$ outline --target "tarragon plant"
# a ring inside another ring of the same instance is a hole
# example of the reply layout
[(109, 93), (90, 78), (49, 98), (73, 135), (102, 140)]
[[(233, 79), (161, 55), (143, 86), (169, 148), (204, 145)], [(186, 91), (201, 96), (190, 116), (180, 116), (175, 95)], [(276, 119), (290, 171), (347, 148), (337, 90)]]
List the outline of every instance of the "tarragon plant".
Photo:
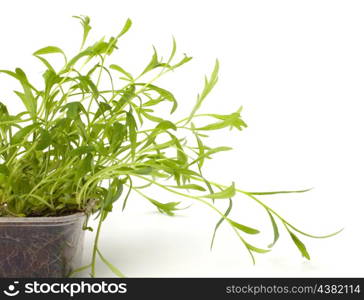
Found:
[[(102, 223), (112, 210), (115, 201), (121, 199), (123, 211), (132, 192), (144, 198), (158, 209), (161, 213), (173, 216), (181, 207), (178, 201), (165, 203), (160, 199), (152, 199), (146, 190), (150, 187), (157, 187), (174, 194), (176, 198), (183, 197), (200, 202), (217, 215), (218, 221), (213, 232), (211, 247), (217, 230), (223, 222), (228, 224), (254, 260), (254, 253), (264, 253), (270, 251), (279, 238), (277, 221), (281, 223), (303, 256), (310, 260), (309, 252), (296, 234), (315, 238), (332, 236), (314, 236), (300, 230), (263, 202), (257, 196), (285, 193), (300, 193), (306, 190), (259, 193), (247, 192), (236, 187), (234, 183), (228, 186), (213, 182), (203, 171), (205, 162), (220, 152), (232, 149), (228, 146), (206, 145), (206, 135), (213, 131), (227, 128), (241, 130), (247, 126), (241, 118), (241, 108), (230, 114), (198, 113), (205, 99), (218, 81), (219, 62), (216, 61), (211, 75), (205, 78), (203, 88), (189, 114), (180, 120), (174, 120), (172, 116), (164, 117), (159, 108), (169, 107), (171, 116), (179, 105), (173, 94), (156, 83), (160, 77), (186, 64), (192, 58), (185, 55), (176, 61), (176, 43), (173, 39), (172, 49), (167, 59), (162, 59), (155, 50), (148, 64), (135, 76), (119, 65), (106, 63), (107, 58), (113, 54), (121, 37), (129, 30), (132, 22), (128, 19), (120, 32), (115, 37), (103, 38), (85, 47), (91, 27), (89, 17), (79, 16), (83, 31), (80, 51), (69, 58), (60, 47), (48, 46), (33, 53), (44, 66), (43, 86), (37, 87), (31, 83), (24, 71), (18, 67), (13, 71), (0, 69), (0, 73), (10, 76), (19, 83), (19, 89), (15, 93), (24, 106), (24, 110), (17, 114), (11, 114), (6, 105), (0, 101), (0, 216), (26, 217), (41, 216), (58, 216), (81, 211), (90, 216), (94, 213), (99, 220), (90, 264), (84, 268), (91, 268), (91, 276), (95, 276), (95, 263), (98, 256), (117, 275), (123, 276), (99, 251), (98, 242)], [(259, 230), (229, 217), (233, 204), (233, 198), (238, 193), (243, 194), (258, 204), (265, 210), (273, 228), (273, 242), (265, 248), (255, 246), (248, 241), (250, 235), (258, 234)], [(57, 69), (48, 60), (49, 55), (59, 55), (65, 63)], [(221, 212), (214, 204), (218, 201), (225, 202), (227, 209)]]

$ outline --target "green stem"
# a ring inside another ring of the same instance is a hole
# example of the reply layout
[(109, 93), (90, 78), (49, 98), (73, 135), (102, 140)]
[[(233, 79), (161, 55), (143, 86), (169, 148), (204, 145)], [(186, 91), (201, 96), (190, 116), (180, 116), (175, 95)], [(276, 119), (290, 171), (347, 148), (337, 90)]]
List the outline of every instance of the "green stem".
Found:
[[(168, 188), (168, 187), (148, 178), (138, 175), (132, 175), (140, 178), (150, 182), (164, 189), (177, 195), (178, 195), (198, 201), (206, 205), (210, 208), (214, 210), (216, 212), (225, 220), (226, 220), (234, 232), (243, 243), (245, 247), (248, 251), (251, 257), (252, 257), (253, 263), (255, 262), (254, 257), (252, 254), (251, 250), (247, 246), (248, 244), (243, 237), (239, 234), (238, 230), (234, 227), (226, 216), (213, 205), (209, 202), (200, 198), (200, 197), (190, 195), (175, 191), (175, 190)], [(140, 192), (136, 190), (138, 193)]]
[[(333, 233), (326, 235), (314, 235), (304, 232), (296, 227), (290, 223), (274, 210), (257, 198), (250, 193), (237, 188), (235, 190), (238, 192), (243, 194), (247, 196), (255, 201), (267, 210), (269, 211), (276, 216), (281, 220), (283, 224), (287, 225), (297, 232), (305, 236), (313, 238), (326, 238), (331, 237), (339, 233), (344, 229), (341, 229)], [(215, 187), (227, 188), (228, 186), (209, 181), (211, 185), (217, 186)], [(193, 175), (193, 179), (200, 181), (204, 181), (194, 176)]]
[(91, 277), (95, 277), (96, 271), (96, 257), (97, 253), (98, 245), (101, 229), (101, 228), (103, 221), (103, 211), (101, 211), (100, 217), (97, 229), (95, 238), (94, 243), (92, 254), (91, 267)]

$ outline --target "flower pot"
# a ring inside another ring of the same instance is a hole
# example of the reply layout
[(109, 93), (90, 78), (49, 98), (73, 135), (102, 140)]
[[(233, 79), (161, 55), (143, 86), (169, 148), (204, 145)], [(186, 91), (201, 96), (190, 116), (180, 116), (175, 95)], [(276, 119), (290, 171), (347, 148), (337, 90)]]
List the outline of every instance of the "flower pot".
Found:
[(81, 213), (77, 213), (71, 215), (59, 217), (31, 217), (27, 218), (7, 217), (0, 217), (0, 277), (9, 278), (19, 277), (28, 278), (54, 278), (67, 277), (73, 270), (81, 265), (83, 247), (84, 233), (82, 226), (84, 221), (85, 215)]

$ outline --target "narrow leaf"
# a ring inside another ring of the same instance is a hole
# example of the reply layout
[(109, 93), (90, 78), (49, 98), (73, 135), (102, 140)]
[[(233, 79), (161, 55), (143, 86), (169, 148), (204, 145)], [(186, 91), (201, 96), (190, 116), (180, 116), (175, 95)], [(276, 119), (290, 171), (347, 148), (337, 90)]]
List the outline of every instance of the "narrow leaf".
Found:
[(191, 112), (186, 122), (186, 124), (190, 122), (193, 118), (196, 113), (201, 106), (203, 101), (206, 97), (211, 91), (216, 84), (218, 80), (219, 65), (219, 61), (217, 60), (216, 60), (214, 68), (211, 75), (209, 79), (205, 78), (205, 82), (204, 87), (202, 93), (198, 95), (196, 103)]
[(158, 55), (156, 50), (153, 46), (153, 55), (150, 61), (139, 77), (152, 70), (160, 66), (159, 60), (158, 59)]
[(181, 203), (179, 202), (172, 202), (162, 203), (155, 200), (149, 198), (149, 201), (155, 205), (158, 209), (161, 212), (170, 216), (173, 216), (175, 211), (179, 210), (180, 209), (176, 207)]
[(69, 157), (78, 156), (83, 154), (87, 154), (92, 152), (95, 151), (95, 147), (93, 146), (81, 146), (77, 148), (72, 150), (69, 155), (71, 156)]
[(52, 138), (51, 136), (46, 130), (42, 129), (41, 132), (40, 137), (37, 144), (36, 149), (37, 150), (43, 150), (47, 148), (52, 142)]
[(133, 187), (133, 183), (132, 180), (130, 176), (127, 176), (127, 177), (129, 180), (129, 188), (127, 193), (124, 199), (122, 207), (122, 211), (124, 211), (126, 207), (127, 201), (130, 195), (131, 191)]
[(270, 212), (268, 211), (270, 210), (266, 210), (269, 216), (271, 221), (274, 234), (274, 239), (272, 243), (267, 246), (270, 248), (272, 248), (275, 244), (279, 238), (279, 232), (277, 224), (274, 218)]
[(74, 18), (79, 19), (81, 24), (83, 28), (83, 37), (82, 41), (81, 46), (80, 48), (82, 49), (87, 39), (89, 32), (92, 28), (90, 25), (90, 18), (87, 16), (73, 16)]
[(8, 168), (5, 164), (0, 164), (0, 174), (2, 174), (6, 176), (7, 176), (11, 173), (10, 172)]
[(131, 81), (133, 80), (133, 76), (128, 72), (124, 70), (121, 66), (115, 64), (111, 64), (113, 65), (110, 65), (110, 68), (119, 72), (128, 77)]
[(11, 140), (11, 143), (12, 145), (20, 143), (37, 127), (40, 125), (36, 123), (36, 124), (29, 125), (21, 129), (15, 134), (13, 136)]
[[(103, 211), (105, 211), (107, 213), (112, 211), (113, 205), (114, 202), (119, 199), (123, 191), (123, 187), (124, 185), (123, 181), (122, 181), (117, 178), (115, 178), (112, 182), (107, 192), (106, 198), (105, 199), (103, 203)], [(106, 215), (103, 217), (106, 218)]]
[(247, 192), (248, 194), (253, 195), (268, 195), (281, 194), (298, 193), (303, 193), (311, 190), (312, 188), (308, 189), (300, 190), (284, 191), (280, 191), (264, 192)]
[(221, 217), (221, 218), (217, 223), (215, 226), (213, 234), (211, 241), (210, 248), (210, 250), (212, 250), (214, 242), (216, 235), (216, 233), (218, 229), (223, 222), (228, 216), (231, 211), (232, 207), (232, 200), (233, 199), (229, 198), (229, 205), (225, 213), (224, 212), (224, 217)]
[(42, 48), (33, 53), (34, 56), (46, 55), (49, 54), (57, 54), (55, 53), (61, 54), (64, 58), (66, 62), (67, 60), (66, 56), (63, 50), (58, 47), (52, 46), (48, 46), (43, 48)]
[(271, 251), (268, 249), (264, 249), (258, 248), (246, 242), (244, 242), (244, 243), (248, 249), (254, 252), (259, 253), (266, 253)]
[(126, 122), (128, 126), (129, 138), (131, 146), (131, 154), (134, 159), (135, 154), (135, 150), (137, 145), (136, 143), (137, 139), (137, 125), (135, 120), (131, 112), (127, 112)]
[(80, 118), (80, 112), (87, 113), (85, 109), (81, 103), (77, 101), (73, 102), (72, 102), (65, 104), (61, 110), (62, 111), (66, 110), (67, 112), (67, 118), (69, 118), (73, 120)]
[(199, 185), (195, 184), (187, 184), (183, 185), (175, 186), (171, 186), (169, 187), (180, 189), (196, 190), (199, 191), (205, 191), (207, 190), (203, 187)]
[(235, 189), (235, 185), (233, 182), (232, 185), (224, 190), (223, 190), (220, 192), (218, 192), (202, 196), (202, 197), (216, 199), (224, 199), (231, 198), (235, 195), (236, 191)]
[(175, 124), (167, 120), (164, 120), (160, 122), (156, 127), (156, 129), (165, 131), (169, 129), (177, 130), (177, 128)]
[(310, 256), (304, 244), (294, 233), (289, 230), (288, 231), (289, 233), (291, 238), (302, 255), (304, 257), (309, 260), (310, 260)]
[(128, 32), (128, 31), (132, 25), (132, 23), (131, 19), (128, 18), (124, 25), (123, 29), (121, 31), (118, 36), (118, 38), (122, 36), (123, 35)]
[(246, 226), (242, 224), (236, 222), (230, 219), (228, 219), (229, 223), (236, 228), (248, 234), (256, 234), (260, 233), (260, 231), (251, 227)]
[(177, 101), (173, 94), (167, 90), (151, 84), (141, 83), (137, 83), (134, 85), (145, 86), (145, 87), (147, 90), (151, 90), (156, 92), (162, 97), (168, 101), (172, 102), (173, 104), (173, 106), (170, 113), (172, 113), (176, 110), (178, 103), (177, 105)]

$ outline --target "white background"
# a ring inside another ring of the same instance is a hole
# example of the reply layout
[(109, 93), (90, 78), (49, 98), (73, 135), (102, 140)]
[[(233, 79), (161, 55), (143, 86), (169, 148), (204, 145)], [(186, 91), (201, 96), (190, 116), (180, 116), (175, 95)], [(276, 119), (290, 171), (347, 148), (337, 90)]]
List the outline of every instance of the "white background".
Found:
[[(70, 16), (83, 14), (91, 16), (93, 31), (91, 38), (115, 34), (129, 16), (133, 21), (133, 27), (120, 44), (120, 49), (112, 60), (133, 71), (142, 69), (150, 57), (152, 43), (166, 56), (170, 47), (172, 34), (176, 37), (180, 53), (187, 53), (195, 58), (190, 63), (160, 82), (161, 86), (172, 90), (181, 103), (179, 115), (189, 112), (203, 83), (203, 75), (210, 72), (217, 56), (221, 61), (220, 81), (203, 108), (204, 112), (230, 113), (243, 104), (243, 117), (249, 126), (244, 132), (225, 131), (209, 142), (218, 145), (231, 145), (236, 150), (218, 156), (208, 164), (206, 171), (211, 179), (227, 184), (234, 180), (241, 189), (258, 191), (315, 187), (304, 195), (267, 196), (262, 199), (303, 230), (316, 234), (327, 234), (344, 226), (344, 231), (333, 239), (315, 240), (302, 237), (311, 255), (311, 261), (304, 260), (282, 229), (281, 239), (271, 253), (256, 256), (257, 264), (253, 266), (246, 251), (226, 225), (218, 233), (214, 250), (210, 253), (209, 246), (211, 234), (217, 218), (210, 210), (197, 204), (173, 218), (158, 214), (150, 204), (134, 193), (124, 214), (118, 206), (104, 226), (101, 247), (103, 254), (128, 276), (164, 277), (177, 276), (237, 276), (242, 277), (265, 276), (364, 276), (363, 205), (364, 146), (363, 141), (364, 117), (364, 1), (186, 1), (79, 1), (21, 1), (13, 0), (0, 2), (0, 68), (12, 69), (19, 66), (34, 77), (41, 76), (42, 67), (30, 54), (46, 45), (60, 46), (69, 53), (77, 50), (81, 33), (80, 26)], [(272, 232), (264, 212), (244, 197), (236, 197), (234, 219), (245, 224), (259, 227), (264, 234), (251, 240), (263, 248), (271, 241)], [(0, 99), (15, 111), (20, 104), (14, 98), (7, 98), (8, 78), (0, 77)], [(97, 276), (114, 276), (105, 266), (100, 263)], [(178, 200), (154, 190), (154, 194), (162, 201)], [(85, 260), (89, 259), (92, 236), (87, 235)]]

